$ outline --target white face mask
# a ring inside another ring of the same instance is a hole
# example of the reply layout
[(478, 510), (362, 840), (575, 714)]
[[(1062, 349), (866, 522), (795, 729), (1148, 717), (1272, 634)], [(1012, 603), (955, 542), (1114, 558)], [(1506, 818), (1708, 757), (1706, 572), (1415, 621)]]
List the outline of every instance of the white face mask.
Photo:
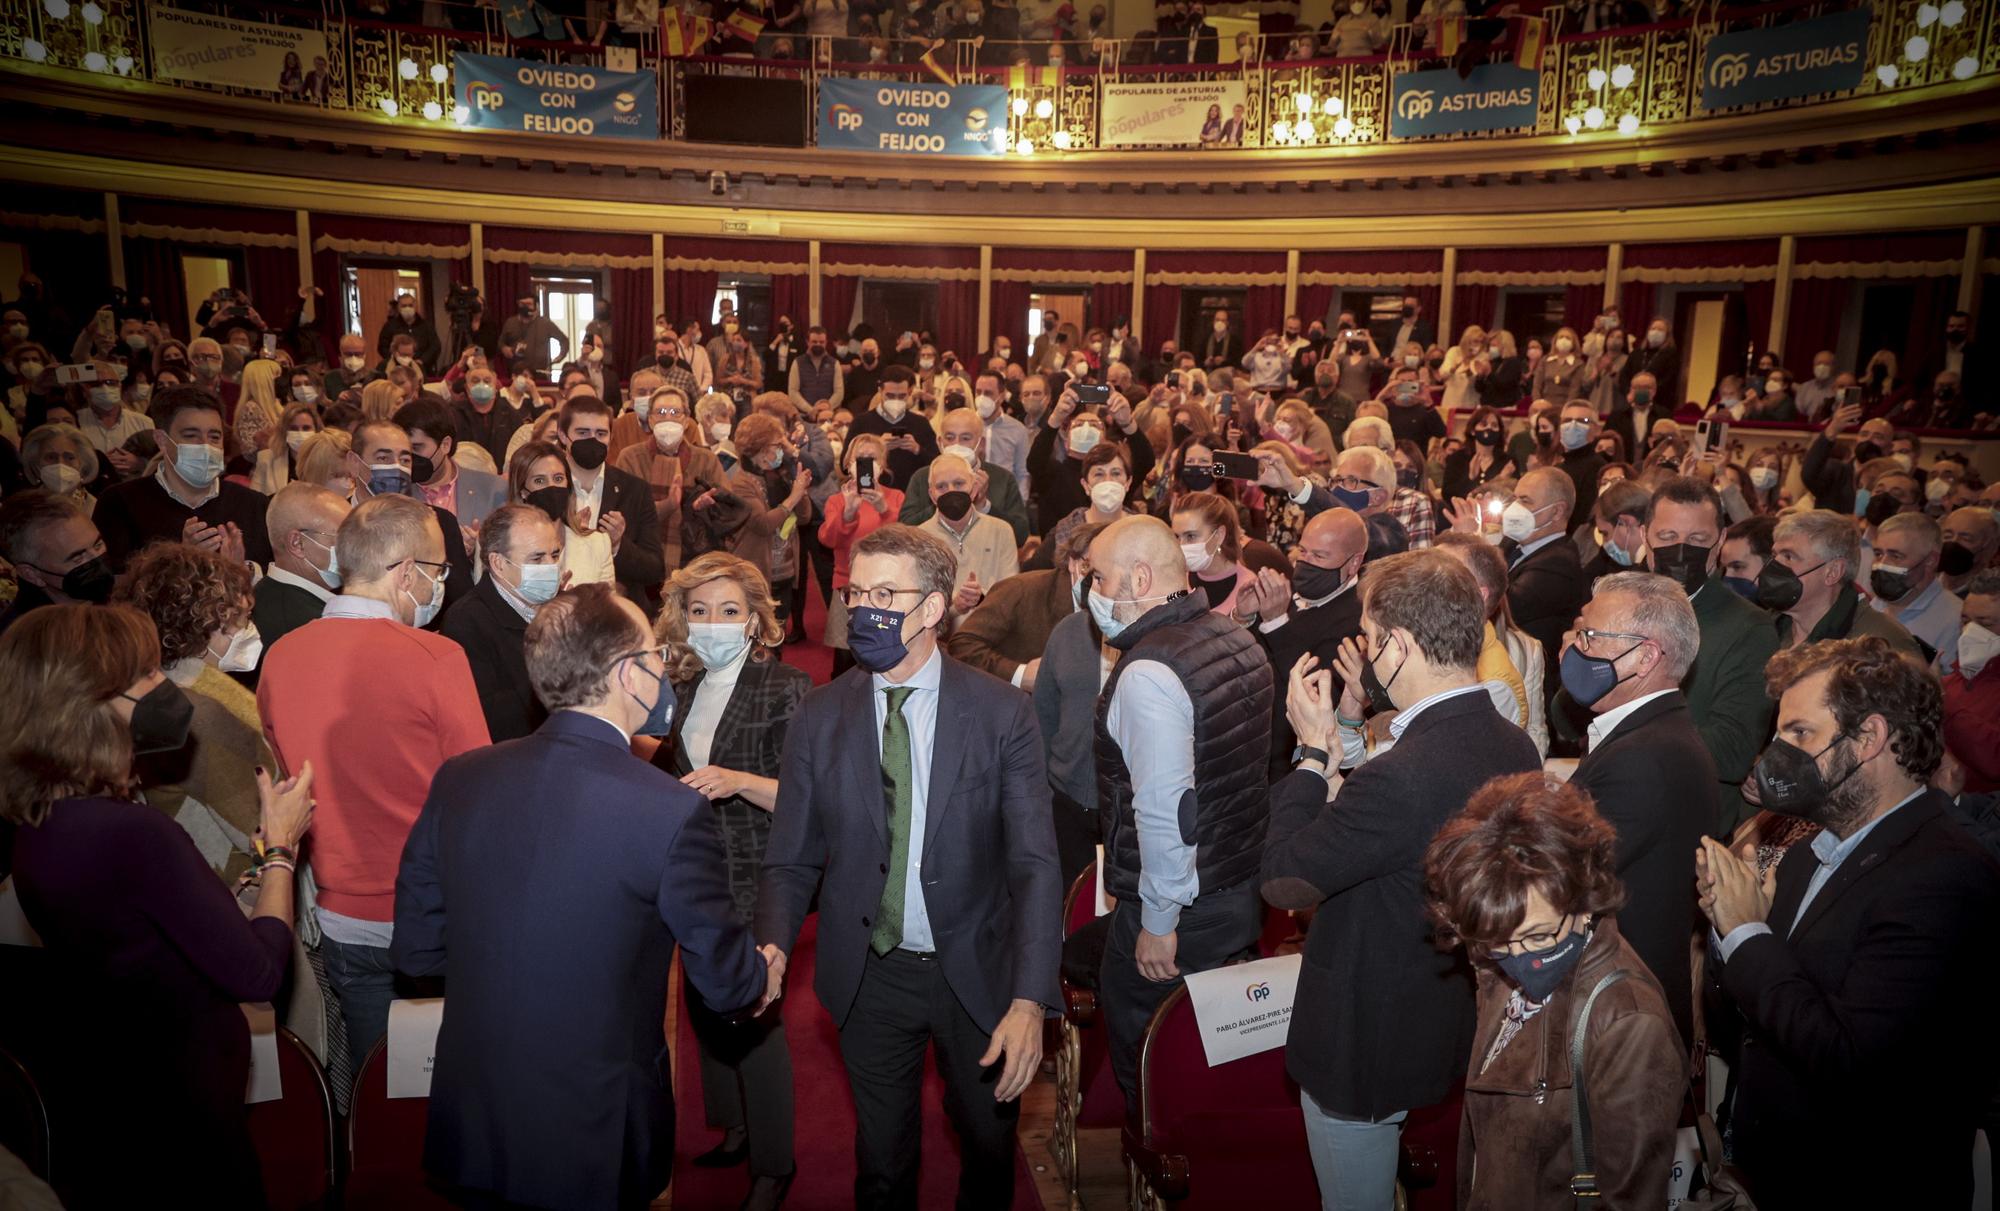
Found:
[(1113, 513), (1122, 509), (1127, 496), (1127, 484), (1110, 480), (1101, 480), (1090, 487), (1090, 496), (1093, 508), (1102, 513)]
[(411, 625), (420, 628), (427, 626), (437, 615), (442, 607), (444, 596), (444, 582), (442, 576), (432, 581), (428, 570), (418, 565), (414, 565), (419, 577), (430, 581), (432, 588), (429, 600), (420, 602), (408, 589), (404, 590), (404, 594), (410, 598), (415, 610), (414, 618)]
[(1779, 481), (1779, 476), (1776, 469), (1768, 466), (1758, 466), (1750, 469), (1748, 473), (1751, 482), (1754, 488), (1760, 491), (1769, 491), (1776, 487)]
[(1564, 354), (1570, 353), (1574, 347), (1574, 341), (1566, 337), (1556, 339), (1555, 347), (1558, 352)]
[(1890, 457), (1905, 471), (1913, 470), (1914, 462), (1913, 456), (1907, 453), (1895, 453)]
[(402, 319), (406, 323), (413, 322), (416, 316), (416, 311), (414, 307), (405, 306), (399, 309), (399, 313)]
[(1943, 500), (1951, 491), (1954, 485), (1950, 482), (1939, 476), (1934, 475), (1926, 481), (1926, 499), (1933, 502)]
[(1656, 348), (1664, 345), (1667, 333), (1663, 330), (1653, 329), (1648, 331), (1647, 338), (1648, 345)]
[(1280, 439), (1289, 442), (1297, 436), (1297, 427), (1289, 422), (1278, 422), (1273, 427), (1275, 432)]
[(892, 423), (899, 422), (908, 411), (909, 403), (906, 398), (890, 397), (884, 396), (880, 408), (882, 415)]
[(1968, 679), (1978, 677), (1995, 656), (2000, 654), (2000, 635), (1976, 622), (1966, 622), (1961, 631), (1958, 648), (1958, 667), (1961, 674)]
[(412, 365), (414, 361), (413, 357), (409, 355), (398, 354), (394, 356), (394, 360), (397, 365), (407, 367)]
[(1521, 502), (1515, 501), (1508, 504), (1502, 514), (1501, 534), (1505, 537), (1519, 543), (1527, 540), (1537, 527), (1536, 512)]
[(293, 388), (293, 397), (296, 403), (312, 404), (317, 402), (319, 398), (319, 390), (311, 385), (304, 385)]
[(970, 467), (977, 469), (980, 465), (975, 451), (969, 447), (957, 444), (944, 447), (939, 452), (943, 455), (952, 455), (958, 457)]
[(1191, 575), (1206, 570), (1213, 558), (1205, 543), (1181, 544), (1186, 569)]
[(1227, 331), (1228, 325), (1226, 321), (1222, 320), (1216, 320), (1213, 325), (1213, 330), (1219, 334)]
[(731, 433), (731, 425), (725, 421), (718, 421), (708, 426), (708, 432), (710, 439), (713, 443), (720, 444), (728, 440)]
[(358, 355), (344, 355), (341, 360), (343, 368), (350, 373), (360, 371), (364, 364), (364, 358)]
[(688, 643), (707, 669), (712, 670), (726, 667), (740, 656), (749, 645), (748, 623), (692, 623), (688, 623)]
[(641, 421), (645, 421), (651, 411), (651, 394), (639, 394), (634, 397), (634, 411)]
[(44, 487), (51, 493), (59, 496), (66, 495), (76, 490), (80, 484), (81, 478), (79, 468), (59, 462), (43, 465), (39, 472), (39, 477)]
[(934, 368), (935, 364), (935, 359), (926, 357), (919, 360), (919, 367), (924, 370), (930, 370)]
[(990, 395), (981, 394), (976, 397), (975, 402), (976, 411), (983, 420), (990, 420), (998, 408), (998, 401)]
[(342, 582), (338, 561), (337, 550), (333, 545), (322, 543), (311, 535), (300, 531), (300, 538), (324, 549), (327, 554), (327, 563), (323, 570), (306, 559), (307, 565), (313, 567), (316, 575), (329, 589), (338, 590)]
[(652, 430), (656, 443), (661, 451), (671, 453), (677, 449), (684, 438), (685, 430), (681, 422), (666, 420), (652, 426)]
[(288, 430), (284, 436), (288, 447), (295, 455), (307, 439), (313, 436), (312, 432), (301, 430)]
[(603, 359), (604, 353), (602, 349), (593, 347), (586, 354), (586, 360), (594, 364), (601, 363)]
[(1077, 425), (1070, 430), (1068, 442), (1071, 453), (1079, 455), (1085, 454), (1097, 445), (1102, 435), (1101, 431), (1096, 425)]
[[(263, 649), (261, 635), (251, 622), (247, 622), (230, 638), (224, 652), (219, 656), (217, 666), (221, 671), (239, 673), (252, 671), (258, 666)], [(209, 648), (212, 652), (213, 644), (212, 640)]]
[(115, 412), (121, 407), (120, 390), (115, 386), (92, 386), (88, 392), (88, 401), (91, 409), (107, 413)]

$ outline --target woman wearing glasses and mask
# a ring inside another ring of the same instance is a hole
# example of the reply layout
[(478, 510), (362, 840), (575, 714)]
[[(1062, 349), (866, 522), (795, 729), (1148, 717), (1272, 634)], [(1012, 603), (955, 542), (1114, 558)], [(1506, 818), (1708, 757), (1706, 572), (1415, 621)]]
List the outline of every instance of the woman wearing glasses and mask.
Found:
[[(0, 727), (0, 830), (12, 835), (12, 871), (27, 920), (42, 937), (56, 971), (38, 988), (57, 994), (39, 1004), (43, 1062), (37, 1069), (54, 1118), (81, 1140), (116, 1141), (116, 1163), (77, 1162), (56, 1173), (69, 1206), (125, 1204), (156, 1190), (199, 1191), (211, 1206), (263, 1205), (261, 1171), (247, 1131), (244, 1098), (250, 1059), (249, 1031), (239, 1003), (276, 999), (291, 961), (295, 854), (312, 818), (312, 769), (276, 786), (259, 773), (261, 862), (254, 907), (248, 918), (190, 838), (169, 817), (135, 799), (133, 756), (182, 747), (195, 713), (186, 693), (163, 672), (159, 632), (145, 615), (125, 607), (69, 605), (39, 609), (9, 629), (0, 645)], [(11, 985), (10, 998), (31, 999), (38, 987)]]
[(1584, 792), (1535, 771), (1493, 779), (1440, 831), (1424, 857), (1426, 891), (1440, 940), (1462, 942), (1477, 974), (1477, 1015), (1465, 1090), (1458, 1171), (1458, 1206), (1465, 1211), (1565, 1207), (1573, 1204), (1572, 1180), (1584, 1168), (1573, 1154), (1572, 1129), (1575, 1084), (1570, 1051), (1577, 1022), (1584, 1018), (1582, 1090), (1587, 1099), (1591, 1175), (1606, 1208), (1658, 1205), (1672, 1165), (1675, 1129), (1687, 1082), (1688, 1058), (1657, 981), (1620, 935), (1613, 914), (1625, 896), (1616, 874), (1616, 836)]
[[(809, 675), (777, 658), (784, 634), (768, 582), (755, 564), (732, 554), (712, 551), (673, 573), (664, 585), (656, 636), (665, 647), (669, 679), (675, 695), (674, 725), (650, 760), (707, 798), (717, 813), (736, 916), (747, 926), (754, 920), (758, 877), (771, 831), (782, 752), (790, 721), (812, 685)], [(693, 1159), (697, 1167), (730, 1167), (748, 1161), (751, 1197), (745, 1206), (777, 1206), (794, 1175), (792, 1071), (781, 1016), (775, 1011), (735, 1025), (720, 1018), (689, 984), (685, 999), (700, 1048), (703, 1100), (709, 1127), (725, 1132), (718, 1145)]]

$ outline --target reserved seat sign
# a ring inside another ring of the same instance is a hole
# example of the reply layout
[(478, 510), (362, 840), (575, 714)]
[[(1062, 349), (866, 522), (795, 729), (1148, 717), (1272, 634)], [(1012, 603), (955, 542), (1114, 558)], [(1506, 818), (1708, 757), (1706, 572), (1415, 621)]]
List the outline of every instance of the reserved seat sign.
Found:
[(1210, 1068), (1285, 1045), (1303, 957), (1296, 953), (1190, 974), (1184, 978)]

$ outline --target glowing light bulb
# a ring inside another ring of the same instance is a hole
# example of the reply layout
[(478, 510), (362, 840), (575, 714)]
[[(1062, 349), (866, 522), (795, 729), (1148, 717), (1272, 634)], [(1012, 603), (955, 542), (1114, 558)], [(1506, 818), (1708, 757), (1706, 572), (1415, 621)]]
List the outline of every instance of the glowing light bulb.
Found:
[(1309, 143), (1313, 141), (1316, 133), (1313, 124), (1308, 120), (1302, 119), (1293, 126), (1293, 136), (1296, 141), (1303, 143)]
[(1301, 92), (1294, 95), (1293, 99), (1296, 110), (1303, 114), (1310, 114), (1315, 107), (1314, 100), (1310, 94), (1305, 92)]
[(1621, 64), (1613, 68), (1610, 77), (1611, 82), (1614, 88), (1622, 90), (1630, 86), (1636, 77), (1636, 72), (1630, 64)]
[(1939, 8), (1935, 5), (1925, 2), (1918, 7), (1916, 21), (1919, 29), (1926, 29), (1937, 22), (1941, 15)]
[(1583, 116), (1584, 125), (1593, 130), (1599, 129), (1604, 125), (1606, 118), (1605, 112), (1601, 107), (1593, 106), (1586, 110)]
[(47, 47), (39, 41), (31, 38), (23, 39), (22, 52), (24, 58), (33, 63), (43, 63), (47, 56)]
[(432, 121), (439, 121), (443, 115), (443, 110), (440, 103), (434, 100), (425, 103), (422, 109), (423, 118)]
[(113, 69), (122, 76), (129, 76), (135, 64), (131, 56), (127, 55), (121, 55), (112, 62)]
[(1343, 103), (1339, 97), (1328, 97), (1323, 108), (1326, 115), (1332, 117), (1340, 117), (1344, 109)]
[(469, 123), (471, 116), (471, 109), (463, 104), (454, 106), (452, 113), (452, 120), (456, 123), (462, 125)]
[(1588, 87), (1594, 90), (1603, 88), (1607, 80), (1607, 74), (1601, 69), (1593, 68), (1587, 73), (1586, 80)]
[(388, 116), (395, 117), (399, 115), (399, 105), (393, 98), (384, 97), (379, 102), (380, 109)]
[(1577, 115), (1571, 115), (1564, 120), (1565, 127), (1570, 134), (1574, 135), (1578, 133), (1582, 126), (1582, 121)]
[(1921, 62), (1927, 57), (1930, 51), (1930, 42), (1921, 35), (1913, 35), (1906, 43), (1904, 49), (1906, 58), (1912, 62)]
[(413, 80), (417, 78), (419, 69), (417, 63), (412, 59), (405, 57), (398, 63), (398, 70), (401, 77), (406, 80)]
[(83, 56), (82, 65), (88, 70), (94, 72), (106, 72), (109, 68), (109, 62), (106, 56), (100, 52), (92, 51)]
[(1275, 142), (1283, 143), (1291, 141), (1291, 128), (1289, 123), (1281, 119), (1273, 123), (1272, 130), (1272, 137)]
[(1072, 142), (1071, 133), (1067, 130), (1057, 130), (1051, 137), (1052, 144), (1059, 150), (1068, 150)]
[(442, 84), (448, 79), (448, 68), (442, 63), (434, 63), (429, 70), (430, 79), (435, 83)]
[(1969, 55), (1956, 61), (1953, 66), (1952, 73), (1954, 79), (1961, 80), (1969, 79), (1977, 72), (1979, 65), (1977, 60)]
[(1026, 98), (1017, 96), (1011, 102), (1012, 113), (1016, 116), (1025, 116), (1029, 109), (1029, 103)]
[(1961, 0), (1950, 0), (1939, 10), (1939, 20), (1945, 27), (1955, 28), (1963, 21), (1966, 15), (1966, 9)]
[(1034, 106), (1034, 114), (1037, 119), (1047, 120), (1054, 114), (1054, 107), (1051, 100), (1044, 98), (1037, 101)]
[(51, 19), (59, 21), (67, 19), (71, 11), (68, 0), (44, 0), (44, 10)]
[(1639, 129), (1640, 123), (1636, 114), (1627, 113), (1619, 119), (1617, 128), (1621, 134), (1629, 136), (1635, 134)]
[(1875, 73), (1877, 79), (1885, 87), (1894, 87), (1898, 81), (1900, 74), (1898, 68), (1892, 64), (1884, 64), (1877, 67)]
[(83, 5), (79, 11), (85, 23), (91, 26), (97, 26), (101, 24), (104, 18), (104, 10), (92, 0)]
[(1337, 119), (1333, 127), (1333, 133), (1336, 138), (1345, 139), (1351, 137), (1355, 127), (1351, 120), (1343, 116)]
[(1027, 156), (1032, 154), (1034, 150), (1034, 145), (1032, 139), (1024, 138), (1018, 142), (1015, 149), (1017, 153), (1023, 156)]

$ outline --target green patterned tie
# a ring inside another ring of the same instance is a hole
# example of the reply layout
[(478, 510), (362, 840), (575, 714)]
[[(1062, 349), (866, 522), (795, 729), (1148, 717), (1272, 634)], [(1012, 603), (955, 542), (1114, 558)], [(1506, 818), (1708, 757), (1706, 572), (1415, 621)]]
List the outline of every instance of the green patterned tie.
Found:
[(906, 873), (910, 857), (914, 779), (909, 727), (902, 713), (903, 704), (915, 691), (914, 687), (892, 687), (885, 690), (888, 706), (881, 746), (881, 768), (884, 793), (889, 811), (890, 860), (888, 873), (871, 936), (871, 947), (878, 956), (884, 956), (902, 944)]

